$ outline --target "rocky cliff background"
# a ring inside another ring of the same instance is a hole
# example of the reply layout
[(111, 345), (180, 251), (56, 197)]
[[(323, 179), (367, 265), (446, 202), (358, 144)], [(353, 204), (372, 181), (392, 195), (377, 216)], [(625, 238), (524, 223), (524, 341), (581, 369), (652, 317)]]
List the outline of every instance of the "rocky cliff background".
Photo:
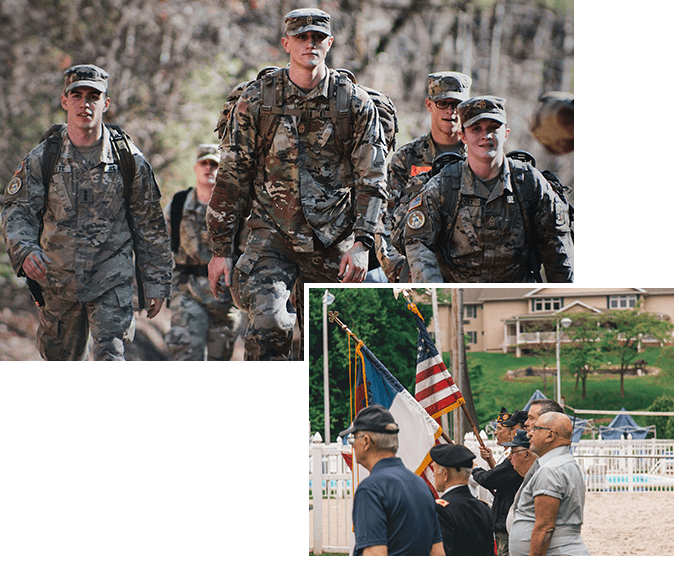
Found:
[[(573, 154), (558, 157), (547, 154), (527, 129), (541, 93), (554, 90), (574, 92), (574, 0), (299, 0), (205, 0), (197, 3), (178, 0), (1, 0), (0, 9), (0, 185), (6, 186), (19, 162), (52, 123), (66, 120), (59, 101), (65, 69), (74, 64), (94, 63), (109, 71), (112, 103), (106, 121), (121, 124), (152, 163), (166, 203), (174, 192), (192, 184), (195, 148), (198, 143), (218, 141), (213, 129), (226, 95), (238, 82), (253, 78), (262, 66), (286, 64), (286, 56), (280, 44), (284, 14), (297, 7), (315, 6), (330, 12), (335, 41), (327, 60), (329, 66), (351, 69), (361, 83), (388, 93), (398, 110), (398, 146), (428, 131), (431, 120), (424, 106), (427, 73), (453, 69), (473, 76), (472, 95), (494, 94), (506, 98), (511, 131), (506, 150), (526, 149), (536, 157), (539, 168), (556, 171), (564, 184), (574, 186)], [(0, 244), (0, 335), (18, 330), (27, 332), (27, 345), (33, 345), (35, 328), (15, 322), (9, 327), (6, 318), (25, 309), (29, 316), (36, 314), (21, 282), (15, 282), (4, 249)], [(0, 358), (24, 358), (19, 352), (0, 349)]]

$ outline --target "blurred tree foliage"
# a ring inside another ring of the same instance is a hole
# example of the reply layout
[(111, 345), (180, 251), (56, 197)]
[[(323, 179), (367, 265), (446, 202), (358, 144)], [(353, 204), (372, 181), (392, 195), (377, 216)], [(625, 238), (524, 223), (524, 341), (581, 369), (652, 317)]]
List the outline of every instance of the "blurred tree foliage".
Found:
[[(0, 5), (0, 154), (0, 184), (6, 185), (19, 161), (33, 147), (50, 124), (65, 120), (59, 101), (64, 70), (72, 64), (95, 63), (110, 72), (110, 93), (113, 103), (106, 120), (123, 126), (150, 160), (166, 197), (193, 182), (192, 161), (198, 143), (218, 141), (213, 131), (225, 96), (235, 84), (253, 77), (262, 66), (286, 64), (286, 56), (280, 44), (283, 15), (290, 10), (310, 3), (287, 0), (205, 0), (201, 2), (173, 0), (4, 0)], [(507, 149), (524, 148), (536, 155), (539, 167), (555, 170), (566, 184), (573, 185), (573, 156), (550, 157), (528, 132), (528, 122), (541, 93), (551, 90), (573, 91), (573, 0), (322, 0), (313, 4), (331, 13), (335, 40), (327, 64), (354, 70), (360, 82), (384, 91), (396, 102), (401, 130), (396, 141), (400, 145), (429, 130), (429, 115), (423, 106), (428, 72), (455, 69), (473, 76), (473, 94), (495, 94), (507, 98), (511, 130)]]
[[(404, 386), (410, 393), (414, 394), (417, 351), (417, 329), (413, 315), (407, 308), (403, 298), (395, 299), (391, 288), (364, 290), (365, 289), (337, 288), (329, 289), (336, 299), (327, 309), (338, 311), (340, 320), (370, 349), (377, 358)], [(348, 335), (334, 322), (328, 325), (328, 353), (331, 438), (336, 438), (339, 431), (348, 426), (351, 420), (349, 405), (349, 368), (354, 369), (354, 341), (349, 346)], [(309, 288), (309, 299), (309, 414), (312, 434), (317, 431), (324, 435), (323, 350), (323, 320), (323, 307), (322, 300), (325, 289)], [(431, 305), (417, 304), (427, 325), (432, 317)]]

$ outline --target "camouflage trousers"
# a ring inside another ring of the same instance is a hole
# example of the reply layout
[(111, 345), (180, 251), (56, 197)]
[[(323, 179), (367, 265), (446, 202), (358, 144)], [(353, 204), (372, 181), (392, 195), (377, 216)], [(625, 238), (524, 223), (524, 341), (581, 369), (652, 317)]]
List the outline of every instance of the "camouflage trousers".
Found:
[(333, 283), (338, 281), (339, 265), (341, 258), (353, 245), (353, 235), (329, 248), (324, 248), (308, 253), (298, 253), (293, 250), (282, 234), (263, 228), (252, 230), (245, 251), (236, 264), (231, 278), (231, 290), (235, 303), (248, 314), (249, 323), (245, 335), (245, 360), (291, 360), (293, 332), (297, 316), (290, 298), (297, 278), (304, 282)]
[(63, 298), (56, 292), (47, 288), (42, 289), (46, 305), (39, 310), (39, 324), (37, 335), (39, 351), (44, 360), (88, 360), (88, 339), (91, 333), (93, 356), (94, 360), (124, 360), (124, 345), (133, 341), (135, 330), (132, 286), (118, 285), (94, 300), (84, 304)]
[(495, 532), (495, 538), (497, 550), (497, 556), (509, 556), (508, 539), (509, 538), (508, 533), (504, 532)]
[(210, 360), (229, 361), (232, 356), (240, 322), (240, 312), (236, 307), (229, 304), (218, 303), (214, 304), (206, 304), (199, 302), (188, 293), (179, 291), (173, 298), (170, 305), (171, 313), (171, 328), (166, 338), (166, 342), (172, 354), (173, 360), (180, 361), (195, 361)]

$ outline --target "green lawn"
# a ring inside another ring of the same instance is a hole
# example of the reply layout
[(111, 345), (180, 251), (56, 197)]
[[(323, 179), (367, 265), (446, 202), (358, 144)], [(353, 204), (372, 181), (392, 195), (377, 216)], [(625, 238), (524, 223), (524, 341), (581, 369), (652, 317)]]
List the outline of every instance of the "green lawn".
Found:
[[(673, 347), (661, 348), (647, 348), (639, 357), (646, 360), (650, 366), (662, 369), (658, 376), (626, 376), (624, 381), (625, 397), (620, 396), (620, 378), (618, 374), (613, 376), (589, 375), (586, 384), (586, 399), (582, 398), (582, 387), (575, 388), (575, 377), (562, 371), (561, 392), (567, 406), (579, 409), (618, 410), (623, 406), (628, 410), (648, 410), (655, 399), (661, 396), (674, 396)], [(505, 381), (506, 372), (532, 366), (538, 371), (543, 367), (537, 358), (528, 356), (518, 358), (510, 354), (471, 352), (467, 354), (470, 379), (478, 420), (481, 427), (495, 418), (503, 406), (512, 411), (523, 408), (537, 388), (549, 398), (554, 398), (553, 377), (547, 376), (547, 392), (543, 388), (543, 381), (541, 375)], [(610, 417), (595, 417), (595, 422), (603, 424)], [(636, 418), (640, 424), (644, 422), (642, 418)], [(615, 358), (611, 357), (611, 363), (616, 364)], [(444, 361), (449, 365), (449, 360), (445, 356)], [(554, 360), (550, 366), (556, 365)]]

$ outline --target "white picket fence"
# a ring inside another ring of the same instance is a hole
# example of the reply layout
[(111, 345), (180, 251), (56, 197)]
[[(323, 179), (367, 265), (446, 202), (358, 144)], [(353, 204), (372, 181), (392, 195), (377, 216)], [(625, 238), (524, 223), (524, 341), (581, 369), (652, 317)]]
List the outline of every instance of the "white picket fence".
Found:
[[(674, 491), (674, 440), (648, 440), (582, 440), (572, 447), (572, 452), (582, 471), (587, 490), (593, 492), (619, 492)], [(341, 445), (341, 441), (326, 446), (317, 432), (309, 446), (309, 505), (310, 525), (309, 548), (314, 554), (329, 553), (349, 553), (351, 544), (352, 474), (341, 453), (351, 454), (351, 447)], [(464, 444), (478, 455), (478, 444), (472, 434), (467, 436)], [(499, 458), (504, 448), (492, 442), (487, 442), (488, 447), (493, 451), (495, 458)], [(492, 502), (492, 496), (483, 489), (478, 487), (474, 489), (485, 501)]]

